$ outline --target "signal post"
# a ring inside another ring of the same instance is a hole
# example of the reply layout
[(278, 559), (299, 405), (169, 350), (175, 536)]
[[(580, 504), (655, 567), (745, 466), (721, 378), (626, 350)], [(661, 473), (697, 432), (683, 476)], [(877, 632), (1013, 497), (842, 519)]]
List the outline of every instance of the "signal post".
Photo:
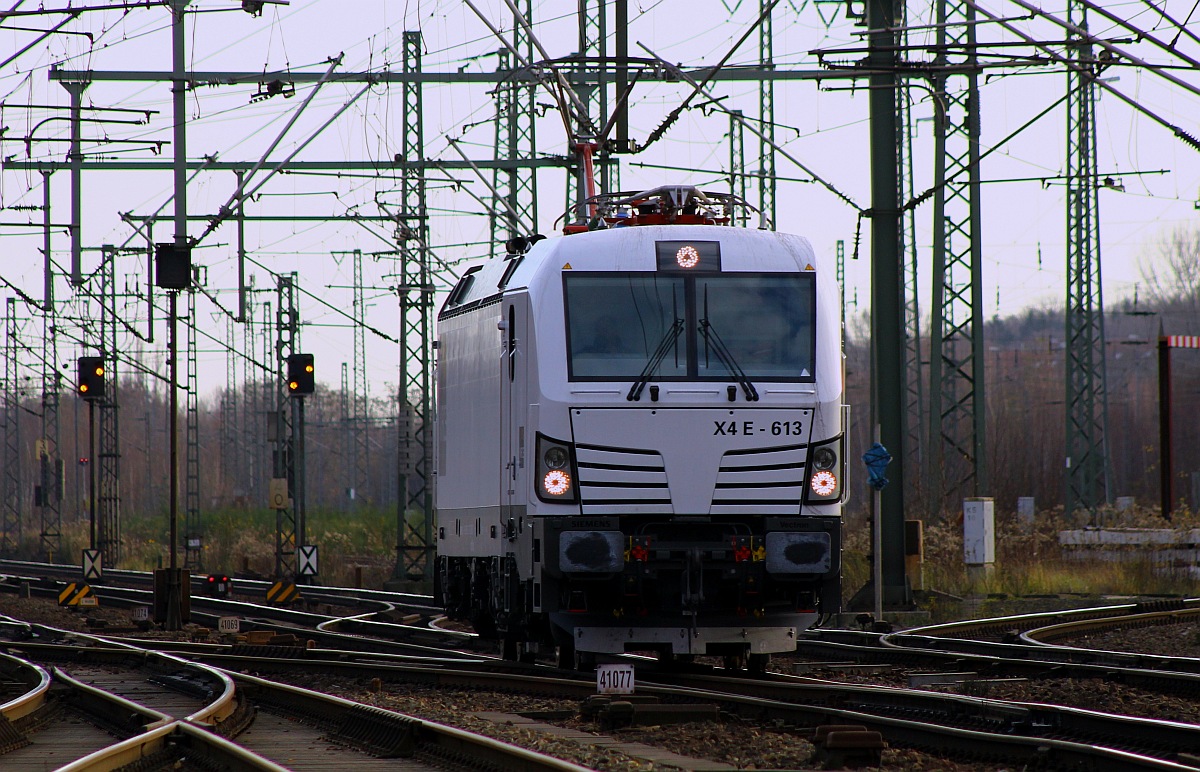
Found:
[(305, 418), (304, 413), (305, 397), (315, 391), (315, 363), (313, 354), (296, 353), (287, 356), (287, 392), (291, 400), (293, 441), (292, 474), (288, 484), (294, 501), (295, 527), (295, 536), (297, 548), (295, 579), (301, 582), (318, 574), (318, 550), (316, 546), (307, 544), (306, 535), (306, 483)]
[(88, 404), (88, 429), (89, 445), (88, 456), (89, 478), (88, 482), (89, 516), (89, 548), (83, 551), (82, 560), (82, 568), (85, 580), (101, 579), (102, 575), (102, 556), (97, 547), (96, 510), (96, 484), (95, 465), (90, 462), (95, 456), (95, 402), (105, 398), (106, 390), (106, 371), (103, 356), (84, 356), (77, 359), (76, 393)]
[(156, 245), (155, 264), (155, 282), (158, 287), (168, 290), (169, 304), (168, 331), (169, 335), (170, 431), (170, 510), (169, 567), (156, 569), (154, 573), (154, 618), (168, 630), (180, 630), (190, 618), (190, 571), (178, 566), (178, 389), (177, 303), (179, 291), (189, 288), (192, 280), (191, 247), (177, 242)]

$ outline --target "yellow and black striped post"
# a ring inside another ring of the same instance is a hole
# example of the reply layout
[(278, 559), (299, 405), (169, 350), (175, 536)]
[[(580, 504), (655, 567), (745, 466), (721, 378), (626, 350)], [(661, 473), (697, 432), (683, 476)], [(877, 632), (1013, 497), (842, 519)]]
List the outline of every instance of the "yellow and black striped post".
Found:
[(92, 594), (92, 588), (88, 585), (84, 583), (77, 583), (73, 582), (65, 585), (58, 595), (58, 601), (60, 606), (75, 606), (80, 605), (84, 598), (89, 598)]
[(298, 588), (294, 581), (281, 580), (273, 583), (267, 591), (266, 596), (267, 602), (269, 603), (282, 605), (299, 599)]

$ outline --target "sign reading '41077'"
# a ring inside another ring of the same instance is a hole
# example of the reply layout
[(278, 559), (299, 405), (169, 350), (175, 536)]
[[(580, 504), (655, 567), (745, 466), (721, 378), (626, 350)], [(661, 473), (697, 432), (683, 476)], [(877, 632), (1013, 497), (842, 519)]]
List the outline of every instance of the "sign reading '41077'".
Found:
[(635, 690), (634, 667), (630, 664), (603, 664), (597, 666), (596, 672), (597, 676), (597, 690), (599, 694), (633, 694)]

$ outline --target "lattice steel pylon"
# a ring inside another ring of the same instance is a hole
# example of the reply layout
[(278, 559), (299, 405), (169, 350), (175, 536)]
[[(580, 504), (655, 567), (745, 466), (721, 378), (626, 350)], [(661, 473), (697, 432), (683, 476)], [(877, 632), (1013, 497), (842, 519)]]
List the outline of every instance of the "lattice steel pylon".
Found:
[[(241, 429), (242, 433), (240, 458), (244, 460), (241, 477), (247, 502), (259, 502), (266, 498), (260, 494), (263, 489), (262, 481), (266, 476), (267, 466), (264, 449), (266, 423), (265, 418), (266, 408), (261, 399), (263, 389), (260, 384), (270, 382), (270, 378), (257, 373), (252, 369), (257, 345), (254, 329), (254, 294), (247, 293), (245, 318), (243, 322), (243, 351), (246, 355), (243, 361), (243, 371), (241, 400), (242, 418)], [(270, 357), (264, 357), (262, 362), (270, 362)]]
[(299, 337), (299, 312), (297, 304), (296, 273), (276, 276), (277, 283), (274, 355), (273, 360), (276, 365), (275, 379), (274, 444), (275, 448), (273, 462), (274, 478), (286, 480), (287, 490), (286, 500), (276, 507), (275, 579), (298, 579), (296, 490), (294, 426), (291, 401), (286, 385), (286, 362), (291, 354), (298, 353)]
[[(496, 197), (489, 215), (490, 235), (490, 253), (495, 257), (507, 239), (521, 234), (526, 227), (536, 229), (536, 170), (515, 165), (509, 168), (495, 168), (493, 176), (493, 187)], [(536, 106), (535, 82), (513, 78), (507, 83), (498, 84), (496, 91), (496, 111), (495, 159), (514, 161), (533, 158), (535, 149), (535, 133), (534, 118)], [(532, 59), (532, 45), (520, 24), (514, 26), (513, 46), (528, 59)], [(509, 51), (503, 49), (499, 54), (498, 70), (505, 71), (511, 68), (512, 57)]]
[[(940, 492), (942, 508), (955, 508), (960, 497), (984, 495), (988, 486), (986, 470), (983, 317), (980, 223), (980, 129), (975, 10), (966, 0), (939, 0), (937, 7), (937, 52), (934, 78), (935, 104), (935, 166), (933, 281), (930, 371), (930, 420), (927, 465), (930, 496)], [(944, 67), (961, 67), (961, 74), (948, 75)]]
[(20, 331), (17, 310), (17, 298), (9, 296), (6, 300), (3, 381), (3, 442), (0, 463), (3, 467), (3, 476), (0, 480), (0, 556), (8, 558), (15, 557), (21, 544), (23, 516), (21, 447), (20, 438), (20, 393), (18, 360)]
[[(257, 433), (255, 448), (263, 476), (269, 479), (275, 474), (276, 419), (280, 389), (284, 387), (279, 383), (285, 375), (276, 364), (276, 369), (263, 374), (258, 397), (258, 421), (254, 422), (263, 429)], [(262, 303), (261, 328), (261, 361), (268, 366), (275, 362), (275, 334), (276, 321), (273, 309), (275, 304), (268, 300)], [(269, 489), (263, 489), (264, 501), (270, 493)]]
[(98, 409), (99, 423), (97, 458), (91, 463), (99, 463), (97, 499), (97, 539), (96, 548), (100, 550), (105, 567), (118, 567), (121, 557), (122, 537), (120, 503), (120, 439), (118, 366), (117, 353), (120, 349), (117, 338), (115, 251), (105, 246), (100, 271), (100, 296), (102, 308), (100, 333), (100, 349), (106, 365), (106, 381), (105, 398), (99, 401)]
[[(762, 227), (776, 228), (776, 165), (774, 137), (774, 80), (768, 78), (759, 81), (759, 116), (760, 122), (758, 187), (760, 215), (763, 219)], [(760, 0), (761, 22), (759, 26), (760, 67), (764, 70), (773, 69), (773, 10), (767, 11), (773, 0)]]
[(1084, 508), (1094, 520), (1098, 508), (1109, 501), (1106, 430), (1107, 396), (1098, 201), (1094, 81), (1099, 72), (1087, 31), (1086, 4), (1074, 0), (1068, 3), (1068, 21), (1075, 26), (1068, 31), (1067, 55), (1071, 63), (1079, 65), (1068, 69), (1066, 221), (1067, 231), (1066, 355), (1065, 360), (1066, 412), (1065, 514)]
[[(729, 114), (730, 174), (730, 193), (742, 201), (747, 201), (748, 180), (745, 165), (745, 134), (742, 110), (731, 110)], [(741, 227), (746, 227), (749, 219), (749, 210), (747, 206), (735, 207), (735, 216), (737, 224)]]
[(57, 359), (57, 321), (53, 297), (47, 299), (43, 317), (43, 375), (41, 417), (41, 440), (37, 451), (41, 517), (40, 540), (41, 552), (47, 556), (47, 561), (52, 562), (61, 551), (61, 503), (59, 497), (55, 496), (57, 486), (51, 484), (53, 470), (62, 466), (58, 456), (60, 387), (59, 376), (55, 363)]
[(342, 510), (349, 510), (354, 503), (349, 495), (349, 491), (353, 490), (356, 484), (356, 466), (354, 462), (355, 442), (353, 435), (355, 431), (355, 426), (351, 403), (349, 369), (349, 363), (342, 361), (340, 373), (340, 411), (343, 434), (342, 451), (342, 470), (346, 476), (346, 486), (347, 494), (342, 501)]
[[(926, 420), (922, 365), (922, 354), (915, 208), (910, 206), (902, 213), (898, 251), (902, 264), (903, 308), (905, 331), (904, 379), (906, 396), (904, 458), (906, 467), (916, 473), (909, 475), (912, 485), (907, 493), (911, 503), (920, 505), (917, 511), (924, 511), (922, 476)], [(907, 79), (900, 81), (897, 96), (897, 145), (899, 202), (908, 202), (914, 199), (913, 165), (912, 155), (914, 128), (908, 82)], [(842, 325), (845, 326), (844, 258), (844, 242), (838, 240), (839, 285), (842, 289)], [(899, 3), (897, 9), (903, 30), (900, 35), (902, 49), (907, 50), (908, 36), (905, 3)]]
[[(569, 168), (566, 189), (566, 211), (573, 212), (580, 218), (586, 218), (588, 213), (574, 209), (587, 197), (582, 171), (583, 161), (579, 155), (578, 144), (594, 142), (598, 139), (589, 124), (597, 115), (606, 116), (607, 102), (605, 46), (607, 37), (607, 18), (605, 0), (577, 0), (577, 63), (574, 75), (573, 89), (583, 110), (572, 130), (576, 135), (568, 139), (568, 155), (572, 160)], [(601, 190), (613, 190), (607, 154), (601, 150), (593, 152), (595, 185)], [(590, 76), (594, 76), (595, 83), (590, 82)]]
[(369, 471), (370, 429), (371, 425), (369, 387), (366, 371), (366, 306), (363, 276), (363, 253), (356, 249), (352, 254), (353, 288), (353, 397), (353, 449), (352, 458), (353, 480), (352, 485), (358, 498), (369, 494)]
[[(398, 290), (400, 309), (400, 392), (398, 396), (399, 454), (399, 540), (394, 578), (420, 581), (431, 575), (433, 548), (433, 472), (432, 439), (433, 289), (430, 267), (425, 179), (421, 170), (405, 167), (401, 177), (402, 211), (408, 225), (400, 226), (401, 282)], [(423, 158), (423, 117), (421, 84), (415, 79), (402, 84), (402, 157), (410, 161)], [(403, 72), (419, 73), (421, 69), (421, 35), (419, 31), (405, 31), (404, 36)]]
[(200, 456), (198, 390), (196, 279), (194, 278), (187, 291), (185, 423), (185, 476), (184, 567), (197, 570), (202, 568), (202, 551), (203, 541), (200, 507)]
[(237, 378), (237, 364), (236, 319), (226, 316), (225, 343), (226, 384), (220, 402), (220, 460), (221, 481), (220, 490), (224, 493), (233, 494), (236, 490), (241, 461), (239, 457), (237, 402), (238, 389)]

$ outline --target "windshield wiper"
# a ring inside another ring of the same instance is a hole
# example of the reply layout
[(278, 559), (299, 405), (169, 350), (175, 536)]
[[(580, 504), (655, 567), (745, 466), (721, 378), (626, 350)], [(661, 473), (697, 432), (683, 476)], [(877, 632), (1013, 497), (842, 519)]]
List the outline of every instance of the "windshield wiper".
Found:
[[(699, 324), (700, 332), (707, 344), (711, 345), (718, 358), (722, 363), (734, 376), (738, 384), (742, 387), (747, 401), (759, 401), (759, 394), (747, 375), (738, 364), (707, 318), (702, 318)], [(730, 400), (733, 400), (731, 388)]]
[(684, 319), (676, 318), (671, 326), (664, 334), (657, 347), (647, 362), (641, 373), (632, 385), (627, 395), (627, 401), (640, 401), (640, 395), (644, 388), (667, 354), (674, 346), (684, 328)]

